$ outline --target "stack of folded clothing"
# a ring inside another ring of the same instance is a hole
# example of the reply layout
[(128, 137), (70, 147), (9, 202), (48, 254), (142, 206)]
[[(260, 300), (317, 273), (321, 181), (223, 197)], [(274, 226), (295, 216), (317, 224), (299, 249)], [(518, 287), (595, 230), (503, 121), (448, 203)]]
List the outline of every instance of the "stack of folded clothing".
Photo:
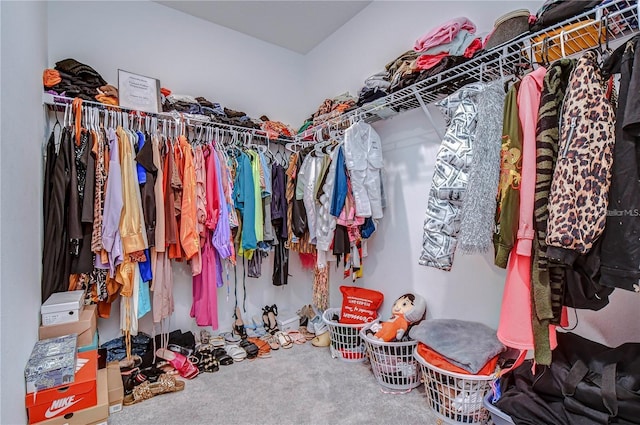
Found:
[(366, 79), (364, 87), (361, 89), (357, 103), (358, 107), (376, 100), (385, 96), (388, 94), (388, 90), (391, 85), (388, 73), (383, 71), (373, 75)]
[(98, 88), (99, 94), (95, 96), (96, 100), (102, 103), (115, 106), (119, 105), (118, 90), (117, 88), (111, 85), (105, 85)]
[(107, 83), (98, 72), (88, 65), (80, 63), (74, 59), (66, 59), (57, 63), (54, 70), (49, 69), (44, 71), (43, 80), (45, 90), (51, 93), (71, 97), (78, 97), (90, 101), (95, 101), (97, 96), (101, 94), (98, 89), (107, 85)]
[(420, 53), (410, 50), (403, 53), (394, 60), (386, 65), (385, 68), (389, 76), (390, 85), (389, 90), (390, 92), (394, 92), (403, 87), (399, 87), (403, 78), (405, 78), (414, 72), (416, 61)]
[(420, 70), (427, 70), (436, 66), (444, 59), (448, 57), (459, 57), (470, 58), (483, 47), (482, 38), (475, 35), (476, 29), (475, 25), (468, 19), (464, 17), (459, 17), (445, 23), (424, 35), (417, 40), (414, 46), (414, 51), (423, 53), (416, 62), (416, 68)]
[(222, 107), (219, 103), (213, 103), (209, 101), (203, 97), (197, 97), (196, 100), (201, 108), (201, 113), (205, 115), (225, 116), (224, 111)]
[(313, 120), (313, 125), (316, 125), (325, 122), (357, 107), (357, 99), (347, 92), (330, 99), (326, 99), (312, 116)]
[(259, 118), (263, 121), (261, 128), (267, 135), (268, 139), (287, 138), (291, 138), (295, 135), (295, 131), (286, 125), (281, 122), (276, 121), (272, 121), (266, 116), (264, 115)]
[(495, 370), (498, 360), (499, 354), (505, 351), (506, 347), (499, 341), (496, 335), (496, 331), (481, 323), (450, 319), (433, 319), (425, 320), (410, 329), (409, 336), (413, 339), (419, 341), (418, 348), (418, 354), (428, 363), (441, 369), (457, 373), (479, 375), (491, 375)]

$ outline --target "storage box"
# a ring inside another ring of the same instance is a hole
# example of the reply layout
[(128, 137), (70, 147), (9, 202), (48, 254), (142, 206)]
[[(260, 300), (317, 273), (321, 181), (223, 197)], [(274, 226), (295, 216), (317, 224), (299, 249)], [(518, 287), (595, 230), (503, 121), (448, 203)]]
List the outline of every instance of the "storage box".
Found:
[(74, 382), (76, 362), (77, 338), (76, 334), (38, 341), (35, 345), (25, 367), (25, 377), (27, 392), (32, 392), (46, 390), (56, 386), (68, 384)]
[(98, 332), (96, 331), (90, 344), (78, 347), (78, 352), (92, 351), (98, 349)]
[(73, 291), (54, 293), (41, 305), (42, 326), (46, 326), (71, 322), (75, 322), (79, 320), (79, 314), (83, 306), (84, 290)]
[(107, 367), (109, 394), (109, 414), (112, 414), (121, 411), (123, 406), (124, 391), (123, 382), (118, 361), (107, 363)]
[(300, 318), (297, 314), (280, 313), (277, 317), (276, 322), (277, 320), (278, 328), (282, 331), (299, 330)]
[(510, 416), (503, 412), (491, 403), (491, 399), (493, 398), (493, 392), (489, 391), (485, 397), (483, 402), (484, 406), (490, 413), (494, 425), (514, 425), (514, 423)]
[(58, 417), (63, 417), (73, 412), (95, 406), (97, 402), (97, 385), (96, 381), (97, 371), (97, 351), (90, 351), (77, 354), (77, 361), (74, 382), (68, 385), (48, 389), (43, 391), (29, 392), (25, 397), (25, 405), (28, 411), (29, 420), (30, 424)]
[(78, 347), (81, 347), (92, 344), (97, 328), (97, 321), (96, 317), (97, 305), (88, 305), (81, 311), (79, 321), (49, 326), (41, 326), (39, 329), (39, 338), (42, 339), (57, 337), (74, 333), (78, 334)]
[(96, 382), (97, 390), (97, 402), (95, 406), (90, 407), (73, 412), (67, 412), (63, 415), (38, 423), (38, 425), (106, 425), (108, 420), (109, 410), (108, 385), (107, 369), (97, 370), (97, 378)]

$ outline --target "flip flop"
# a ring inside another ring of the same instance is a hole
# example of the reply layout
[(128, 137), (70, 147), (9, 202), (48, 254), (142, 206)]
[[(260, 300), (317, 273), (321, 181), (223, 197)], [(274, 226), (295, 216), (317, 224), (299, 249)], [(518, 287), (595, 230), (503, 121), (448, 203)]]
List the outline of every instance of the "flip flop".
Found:
[(290, 349), (293, 345), (293, 341), (291, 337), (286, 333), (281, 331), (279, 331), (274, 334), (274, 336), (278, 338), (278, 342), (280, 346), (286, 349)]

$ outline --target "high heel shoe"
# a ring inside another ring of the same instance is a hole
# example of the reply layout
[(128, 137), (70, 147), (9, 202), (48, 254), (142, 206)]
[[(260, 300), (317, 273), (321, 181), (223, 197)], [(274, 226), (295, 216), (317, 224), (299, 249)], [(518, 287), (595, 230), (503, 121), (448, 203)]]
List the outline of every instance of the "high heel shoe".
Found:
[(270, 307), (268, 307), (268, 311), (269, 327), (269, 331), (271, 334), (275, 334), (279, 329), (277, 323), (277, 316), (278, 312), (277, 307), (275, 304)]
[(241, 339), (246, 339), (247, 337), (247, 333), (241, 316), (240, 309), (236, 306), (235, 313), (235, 319), (236, 319), (233, 325), (233, 332), (238, 335)]

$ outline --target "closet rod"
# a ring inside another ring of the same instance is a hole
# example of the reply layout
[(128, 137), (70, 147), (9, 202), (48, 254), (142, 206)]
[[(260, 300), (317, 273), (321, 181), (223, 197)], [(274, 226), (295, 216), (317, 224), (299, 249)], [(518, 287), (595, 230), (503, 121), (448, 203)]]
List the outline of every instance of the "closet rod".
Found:
[[(95, 101), (88, 101), (83, 99), (81, 104), (106, 110), (117, 110), (137, 115), (144, 114), (150, 116), (177, 122), (183, 120), (189, 124), (195, 123), (199, 125), (208, 126), (238, 133), (250, 133), (254, 137), (267, 139), (270, 142), (278, 143), (283, 145), (294, 140), (292, 139), (279, 138), (275, 139), (269, 139), (263, 129), (262, 130), (221, 123), (188, 116), (184, 118), (181, 112), (179, 117), (169, 112), (153, 113), (139, 111), (135, 109), (121, 106), (105, 104)], [(43, 93), (43, 104), (51, 108), (56, 107), (63, 107), (71, 104), (74, 99), (68, 97), (47, 93)]]

